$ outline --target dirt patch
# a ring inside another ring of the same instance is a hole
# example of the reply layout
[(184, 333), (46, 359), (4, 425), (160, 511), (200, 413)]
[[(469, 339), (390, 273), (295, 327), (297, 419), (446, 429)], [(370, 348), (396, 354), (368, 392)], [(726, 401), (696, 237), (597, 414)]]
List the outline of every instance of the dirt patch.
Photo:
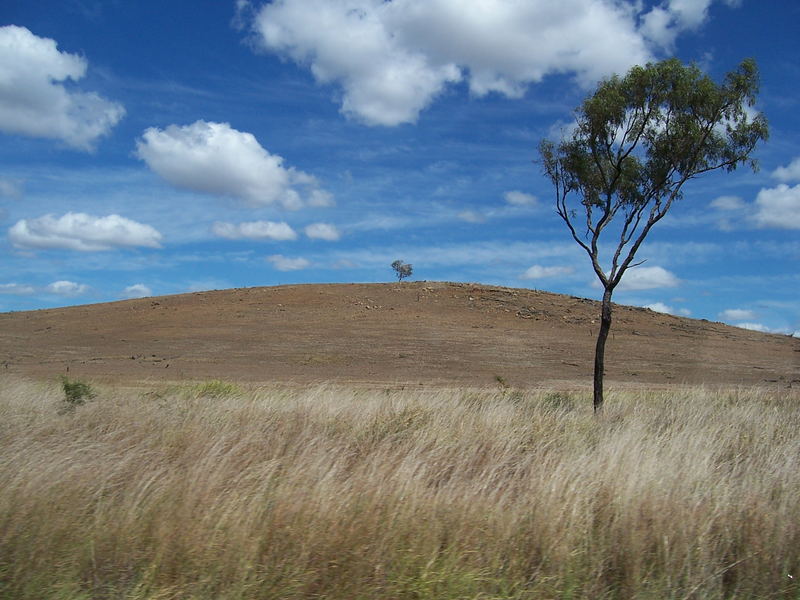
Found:
[[(0, 314), (0, 371), (42, 377), (68, 372), (75, 376), (131, 381), (223, 378), (230, 380), (310, 383), (324, 381), (399, 384), (493, 385), (499, 376), (513, 386), (583, 386), (591, 383), (593, 349), (598, 327), (599, 303), (586, 299), (531, 290), (454, 283), (406, 282), (399, 284), (298, 285), (213, 291), (47, 310)], [(608, 382), (620, 384), (679, 384), (800, 386), (800, 339), (760, 333), (721, 324), (666, 315), (635, 307), (616, 306), (606, 359)]]

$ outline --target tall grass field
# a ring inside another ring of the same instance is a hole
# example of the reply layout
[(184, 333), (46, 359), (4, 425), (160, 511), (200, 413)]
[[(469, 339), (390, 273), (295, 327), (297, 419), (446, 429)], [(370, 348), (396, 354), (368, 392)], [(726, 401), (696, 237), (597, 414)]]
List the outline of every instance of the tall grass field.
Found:
[(243, 387), (219, 383), (138, 389), (95, 386), (96, 396), (82, 404), (67, 403), (61, 386), (7, 378), (0, 384), (0, 598), (17, 600), (430, 599), (665, 599), (800, 598), (800, 399), (795, 391), (676, 389), (668, 391), (609, 391), (604, 414), (593, 416), (589, 394), (539, 391), (431, 389), (391, 390), (336, 387)]

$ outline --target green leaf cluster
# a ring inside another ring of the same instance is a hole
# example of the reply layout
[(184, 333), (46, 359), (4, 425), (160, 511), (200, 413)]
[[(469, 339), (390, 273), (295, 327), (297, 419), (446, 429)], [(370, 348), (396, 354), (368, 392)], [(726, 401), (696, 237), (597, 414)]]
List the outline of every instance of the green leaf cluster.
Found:
[(65, 396), (64, 400), (68, 405), (73, 406), (84, 404), (86, 400), (90, 400), (98, 396), (90, 384), (79, 380), (74, 380), (62, 375), (61, 378), (62, 388)]
[[(633, 67), (624, 77), (614, 76), (600, 83), (596, 91), (576, 111), (576, 125), (573, 134), (557, 143), (545, 139), (539, 146), (544, 171), (556, 188), (558, 214), (566, 221), (575, 239), (591, 256), (598, 276), (607, 288), (616, 285), (651, 227), (666, 214), (674, 201), (681, 198), (683, 185), (692, 178), (713, 170), (731, 171), (744, 164), (758, 168), (751, 154), (759, 142), (768, 138), (768, 125), (765, 117), (753, 110), (759, 85), (758, 71), (754, 60), (746, 59), (718, 85), (695, 65), (685, 65), (675, 59)], [(597, 262), (599, 235), (618, 214), (622, 216), (618, 248), (608, 274)], [(576, 225), (579, 213), (585, 214), (585, 225)], [(622, 252), (629, 243), (629, 253)]]

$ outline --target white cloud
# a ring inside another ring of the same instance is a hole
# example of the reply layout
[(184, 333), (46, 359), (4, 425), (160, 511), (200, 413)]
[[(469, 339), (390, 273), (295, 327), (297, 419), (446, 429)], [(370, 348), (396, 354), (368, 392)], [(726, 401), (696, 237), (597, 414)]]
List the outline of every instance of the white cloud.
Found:
[(227, 123), (218, 123), (199, 120), (188, 126), (169, 125), (166, 129), (148, 128), (137, 142), (137, 155), (155, 172), (174, 186), (208, 194), (238, 198), (253, 206), (279, 205), (287, 209), (297, 209), (306, 204), (314, 206), (328, 206), (332, 203), (331, 194), (321, 189), (313, 176), (293, 168), (284, 168), (282, 156), (271, 154), (263, 148), (252, 134), (234, 129)]
[(356, 117), (371, 125), (392, 125), (415, 121), (417, 115), (443, 88), (446, 83), (458, 81), (461, 75), (458, 68), (451, 64), (433, 65), (425, 55), (405, 46), (384, 21), (393, 8), (376, 0), (358, 0), (351, 2), (340, 0), (304, 0), (300, 2), (289, 0), (266, 4), (257, 14), (254, 27), (263, 46), (302, 64), (308, 64), (315, 78), (321, 83), (339, 82), (344, 89), (342, 112)]
[(756, 318), (756, 314), (752, 310), (740, 309), (728, 309), (719, 313), (718, 317), (724, 321), (735, 321), (752, 320)]
[(123, 291), (121, 297), (129, 299), (147, 297), (152, 296), (152, 292), (151, 288), (146, 285), (141, 283), (137, 283), (126, 287)]
[(710, 206), (723, 211), (738, 211), (746, 207), (746, 205), (742, 198), (735, 196), (720, 196), (711, 201)]
[(272, 264), (274, 268), (280, 271), (290, 271), (301, 270), (309, 267), (311, 263), (307, 259), (299, 257), (295, 258), (286, 257), (279, 254), (278, 254), (267, 257), (267, 261)]
[(259, 46), (308, 68), (319, 83), (341, 86), (341, 112), (371, 125), (391, 126), (416, 121), (420, 112), (450, 85), (465, 80), (472, 94), (480, 96), (495, 92), (511, 98), (522, 98), (529, 86), (552, 74), (571, 74), (586, 88), (608, 74), (624, 72), (634, 64), (643, 64), (653, 58), (653, 48), (670, 49), (680, 32), (697, 28), (706, 20), (712, 0), (667, 0), (650, 9), (640, 0), (486, 0), (468, 2), (452, 0), (274, 0), (254, 12), (253, 29)]
[(754, 217), (759, 226), (787, 229), (800, 229), (800, 184), (790, 187), (785, 184), (779, 184), (776, 188), (760, 189), (755, 202), (757, 211)]
[(98, 138), (107, 134), (125, 114), (122, 105), (105, 99), (93, 92), (70, 91), (62, 84), (68, 80), (77, 81), (84, 77), (87, 69), (86, 59), (76, 55), (58, 51), (55, 40), (36, 36), (25, 27), (10, 25), (0, 28), (0, 129), (6, 133), (61, 140), (68, 145), (81, 150), (92, 150)]
[(102, 217), (70, 212), (58, 218), (50, 214), (36, 219), (22, 219), (9, 229), (9, 239), (15, 247), (27, 249), (65, 249), (83, 251), (100, 251), (120, 247), (133, 247), (138, 246), (156, 248), (160, 247), (161, 234), (153, 227), (133, 221), (115, 214)]
[(657, 302), (653, 303), (644, 305), (644, 308), (647, 308), (655, 312), (666, 314), (676, 315), (683, 316), (687, 316), (691, 315), (691, 311), (685, 308), (676, 309), (671, 306), (666, 304), (662, 302)]
[[(734, 324), (734, 326), (745, 329), (765, 333), (786, 334), (793, 333), (786, 329), (776, 329), (770, 328), (760, 323), (756, 322), (741, 322)], [(796, 337), (796, 331), (793, 335)]]
[(23, 284), (13, 283), (9, 283), (5, 284), (0, 284), (0, 294), (19, 295), (30, 295), (35, 293), (35, 288), (31, 286)]
[(508, 204), (518, 206), (534, 206), (538, 203), (536, 196), (515, 190), (513, 191), (509, 191), (504, 194), (504, 198)]
[[(708, 19), (708, 9), (714, 0), (666, 0), (641, 17), (641, 32), (644, 37), (665, 49), (671, 49), (677, 36), (684, 31), (697, 29)], [(725, 4), (734, 7), (739, 4), (739, 0), (724, 0)]]
[(675, 17), (670, 11), (656, 5), (649, 12), (642, 17), (641, 31), (644, 37), (664, 48), (670, 48), (674, 42), (678, 32), (674, 26)]
[(269, 240), (282, 241), (295, 240), (298, 234), (285, 222), (256, 221), (236, 224), (224, 222), (215, 222), (212, 227), (212, 232), (217, 236), (233, 240), (244, 239)]
[(602, 0), (531, 0), (512, 2), (497, 0), (464, 3), (460, 0), (392, 0), (279, 0), (265, 5), (255, 14), (254, 29), (261, 47), (309, 67), (317, 82), (342, 86), (341, 111), (370, 125), (392, 125), (415, 122), (420, 112), (448, 85), (465, 79), (472, 94), (480, 96), (494, 92), (513, 98), (521, 98), (529, 85), (541, 81), (547, 74), (573, 73), (582, 84), (589, 86), (608, 73), (624, 71), (651, 58), (645, 38), (637, 29), (635, 4)]
[(336, 205), (332, 195), (332, 194), (322, 189), (317, 188), (310, 190), (307, 201), (309, 206), (316, 207), (328, 207)]
[(661, 302), (656, 302), (650, 304), (644, 305), (644, 308), (647, 308), (655, 312), (667, 314), (674, 314), (674, 310), (672, 307), (665, 304)]
[(84, 294), (89, 290), (89, 286), (65, 280), (60, 280), (49, 284), (46, 288), (47, 292), (63, 296), (72, 297)]
[(570, 274), (574, 272), (574, 268), (563, 266), (555, 266), (547, 267), (539, 265), (533, 265), (524, 272), (519, 278), (529, 280), (552, 277)]
[(670, 287), (675, 287), (679, 284), (679, 280), (674, 274), (659, 266), (651, 267), (636, 267), (628, 269), (625, 273), (618, 287), (619, 290), (643, 290)]
[(329, 241), (336, 241), (340, 239), (341, 234), (335, 226), (324, 223), (316, 223), (307, 226), (305, 229), (305, 235), (311, 239), (319, 239)]
[(697, 28), (707, 19), (708, 9), (713, 0), (669, 0), (668, 5), (669, 12), (673, 14), (680, 27), (685, 28)]
[(800, 181), (800, 156), (792, 160), (789, 165), (779, 167), (772, 172), (771, 176), (784, 183), (788, 183), (798, 181)]

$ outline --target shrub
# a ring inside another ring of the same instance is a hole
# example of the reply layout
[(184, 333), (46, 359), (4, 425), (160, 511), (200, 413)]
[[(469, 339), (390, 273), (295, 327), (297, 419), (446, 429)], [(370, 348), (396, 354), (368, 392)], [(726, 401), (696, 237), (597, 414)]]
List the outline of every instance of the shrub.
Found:
[(73, 380), (62, 374), (61, 379), (62, 386), (65, 396), (64, 401), (71, 406), (83, 405), (87, 399), (89, 400), (95, 398), (97, 394), (90, 384), (79, 380)]

